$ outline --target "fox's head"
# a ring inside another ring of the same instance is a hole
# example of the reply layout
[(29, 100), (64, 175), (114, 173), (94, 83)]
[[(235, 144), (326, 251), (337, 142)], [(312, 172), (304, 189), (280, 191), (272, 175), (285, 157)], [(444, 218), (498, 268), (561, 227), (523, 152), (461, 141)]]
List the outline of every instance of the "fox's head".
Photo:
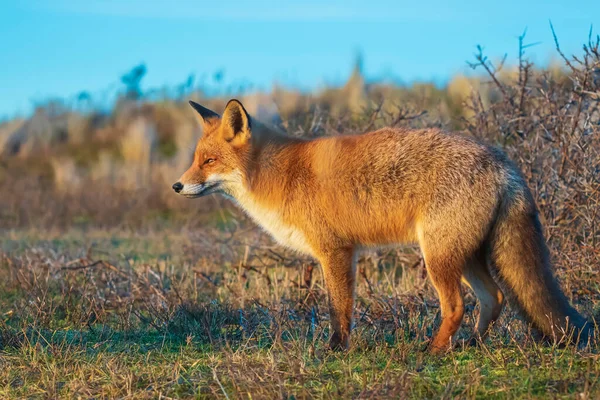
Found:
[(250, 117), (239, 100), (232, 99), (228, 103), (222, 116), (192, 101), (189, 103), (199, 115), (199, 119), (203, 129), (203, 135), (197, 144), (192, 165), (172, 187), (178, 193), (189, 198), (193, 198), (215, 193), (222, 193), (231, 194), (241, 182), (245, 169), (245, 164), (250, 151), (252, 130)]

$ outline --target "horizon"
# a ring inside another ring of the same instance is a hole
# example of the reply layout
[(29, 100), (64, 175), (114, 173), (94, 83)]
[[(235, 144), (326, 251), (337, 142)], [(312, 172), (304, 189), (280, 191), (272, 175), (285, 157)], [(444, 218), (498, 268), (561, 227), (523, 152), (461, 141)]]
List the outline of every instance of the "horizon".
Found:
[[(231, 1), (227, 5), (180, 1), (175, 8), (165, 2), (132, 0), (117, 3), (95, 0), (82, 4), (71, 0), (33, 1), (0, 5), (0, 43), (6, 61), (0, 68), (0, 120), (30, 114), (34, 105), (55, 98), (68, 99), (86, 91), (96, 98), (114, 96), (121, 87), (120, 78), (135, 66), (143, 63), (148, 69), (141, 86), (143, 90), (174, 87), (194, 75), (196, 86), (213, 84), (222, 88), (244, 86), (251, 91), (268, 91), (275, 84), (306, 91), (326, 86), (343, 84), (350, 74), (357, 55), (362, 55), (365, 77), (370, 82), (389, 81), (405, 83), (424, 82), (443, 84), (457, 74), (474, 74), (466, 62), (472, 60), (478, 44), (490, 59), (500, 59), (506, 53), (509, 66), (515, 64), (518, 51), (518, 37), (526, 30), (525, 44), (536, 44), (528, 49), (526, 55), (539, 66), (546, 66), (558, 59), (549, 23), (553, 23), (562, 50), (567, 56), (580, 53), (591, 29), (600, 22), (600, 6), (587, 0), (574, 10), (569, 5), (536, 1), (524, 4), (511, 0), (501, 5), (483, 5), (470, 0), (453, 7), (439, 0), (415, 5), (400, 5), (389, 0), (370, 2), (365, 9), (364, 2), (333, 0), (324, 5), (312, 0), (278, 5), (274, 0), (266, 0), (250, 4), (241, 0)], [(493, 22), (484, 17), (495, 15)]]

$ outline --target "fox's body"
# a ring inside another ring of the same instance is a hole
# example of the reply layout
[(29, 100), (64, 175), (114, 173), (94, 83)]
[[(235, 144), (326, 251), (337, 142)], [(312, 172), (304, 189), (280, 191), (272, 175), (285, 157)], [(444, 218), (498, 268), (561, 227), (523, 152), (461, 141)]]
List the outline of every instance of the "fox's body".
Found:
[[(393, 129), (385, 129), (363, 135), (322, 138), (310, 141), (294, 139), (281, 143), (267, 143), (255, 152), (252, 166), (257, 166), (232, 179), (225, 191), (261, 226), (280, 244), (317, 257), (322, 247), (343, 246), (375, 246), (414, 242), (419, 242), (419, 232), (427, 231), (426, 217), (433, 212), (445, 213), (452, 209), (460, 210), (459, 219), (447, 221), (457, 229), (466, 231), (472, 236), (475, 207), (482, 207), (476, 223), (484, 216), (489, 220), (495, 212), (502, 186), (508, 185), (510, 170), (495, 170), (488, 160), (486, 167), (481, 162), (491, 155), (487, 148), (461, 137), (453, 137), (436, 130), (413, 131)], [(442, 175), (438, 172), (445, 169), (471, 171), (468, 176), (455, 173)], [(488, 227), (476, 227), (480, 230)]]
[(316, 258), (321, 262), (330, 297), (333, 330), (332, 345), (345, 347), (348, 343), (353, 308), (356, 252), (362, 248), (417, 242), (422, 250), (429, 275), (440, 297), (443, 323), (431, 346), (436, 351), (446, 348), (462, 320), (464, 310), (461, 281), (470, 286), (479, 300), (481, 309), (477, 330), (483, 335), (502, 310), (503, 292), (498, 285), (510, 293), (532, 323), (548, 336), (560, 336), (568, 324), (584, 335), (588, 332), (581, 329), (586, 322), (568, 303), (555, 281), (549, 266), (548, 255), (534, 201), (519, 171), (502, 152), (471, 139), (434, 130), (384, 129), (361, 135), (333, 137), (306, 140), (289, 137), (252, 122), (239, 102), (231, 101), (222, 118), (196, 104), (192, 105), (200, 113), (205, 132), (197, 147), (193, 165), (181, 178), (176, 191), (191, 197), (218, 192), (233, 198), (253, 219), (283, 245)]

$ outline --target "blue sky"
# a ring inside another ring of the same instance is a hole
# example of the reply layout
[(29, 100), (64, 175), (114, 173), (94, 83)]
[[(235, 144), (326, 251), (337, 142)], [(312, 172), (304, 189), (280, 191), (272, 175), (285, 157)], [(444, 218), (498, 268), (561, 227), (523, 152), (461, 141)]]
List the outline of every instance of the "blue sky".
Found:
[(552, 19), (564, 52), (578, 54), (592, 24), (596, 35), (600, 30), (600, 2), (588, 0), (569, 1), (535, 0), (473, 1), (311, 0), (204, 1), (200, 0), (85, 0), (0, 0), (0, 118), (29, 113), (34, 103), (52, 97), (71, 98), (84, 89), (97, 97), (108, 96), (119, 88), (119, 77), (141, 61), (146, 64), (148, 72), (143, 82), (145, 88), (182, 83), (190, 74), (210, 80), (215, 71), (224, 70), (224, 83), (249, 82), (260, 88), (271, 88), (272, 81), (307, 89), (330, 83), (341, 83), (347, 77), (358, 50), (363, 54), (365, 71), (369, 78), (394, 78), (406, 82), (421, 80), (442, 82), (455, 73), (468, 71), (465, 61), (470, 60), (477, 44), (483, 45), (488, 55), (498, 59), (507, 52), (509, 61), (514, 62), (517, 54), (517, 37), (527, 28), (527, 42), (541, 42), (527, 51), (536, 62), (545, 63), (556, 57), (548, 21)]

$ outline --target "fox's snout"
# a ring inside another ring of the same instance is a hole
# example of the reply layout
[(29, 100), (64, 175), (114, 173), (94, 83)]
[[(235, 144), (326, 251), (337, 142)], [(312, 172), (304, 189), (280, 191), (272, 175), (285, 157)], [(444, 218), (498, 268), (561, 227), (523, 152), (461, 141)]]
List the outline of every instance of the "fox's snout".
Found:
[(177, 182), (172, 185), (173, 190), (177, 193), (180, 193), (183, 188), (183, 184), (181, 182)]
[(218, 193), (222, 189), (220, 181), (215, 181), (199, 183), (184, 183), (180, 180), (172, 185), (172, 189), (178, 194), (188, 198), (195, 198), (204, 196), (210, 194), (214, 193)]

